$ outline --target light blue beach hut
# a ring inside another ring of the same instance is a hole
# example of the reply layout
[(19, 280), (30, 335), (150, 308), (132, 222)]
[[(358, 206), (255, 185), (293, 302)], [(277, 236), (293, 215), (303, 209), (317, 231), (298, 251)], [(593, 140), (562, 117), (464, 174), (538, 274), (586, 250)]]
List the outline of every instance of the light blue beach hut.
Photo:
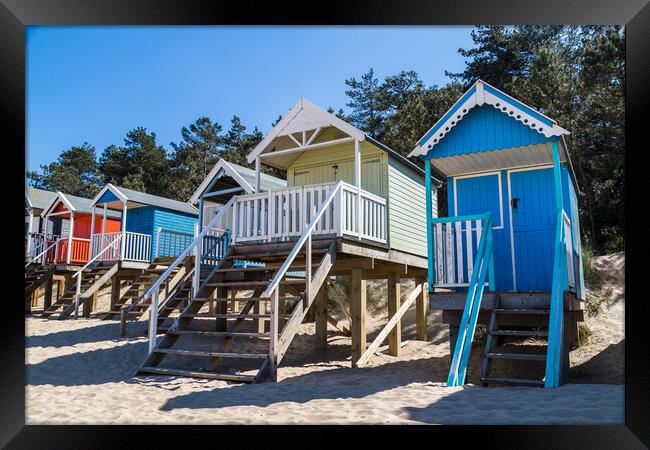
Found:
[[(479, 79), (461, 97), (419, 141), (409, 156), (424, 159), (428, 181), (432, 171), (447, 180), (449, 217), (435, 218), (431, 215), (432, 199), (427, 197), (428, 221), (427, 227), (429, 270), (430, 308), (443, 310), (443, 320), (449, 324), (453, 356), (449, 379), (449, 385), (463, 384), (476, 323), (480, 321), (488, 324), (488, 337), (481, 373), (482, 383), (499, 383), (556, 386), (568, 375), (568, 342), (575, 339), (576, 322), (582, 319), (582, 302), (585, 292), (582, 266), (576, 178), (564, 136), (570, 134), (554, 120)], [(546, 364), (543, 377), (530, 379), (492, 376), (492, 362), (497, 360), (540, 361)], [(526, 354), (494, 350), (501, 336), (549, 338), (545, 352)], [(534, 331), (535, 326), (543, 326), (547, 331)]]

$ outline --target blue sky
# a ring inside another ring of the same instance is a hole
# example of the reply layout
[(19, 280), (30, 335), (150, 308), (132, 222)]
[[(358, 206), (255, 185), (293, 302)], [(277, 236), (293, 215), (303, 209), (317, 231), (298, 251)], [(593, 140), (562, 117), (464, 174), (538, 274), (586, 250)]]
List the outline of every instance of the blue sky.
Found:
[(302, 96), (324, 107), (342, 108), (347, 112), (344, 79), (359, 76), (372, 67), (379, 78), (405, 70), (416, 70), (427, 85), (446, 83), (445, 70), (456, 72), (464, 69), (464, 59), (457, 53), (458, 47), (471, 47), (471, 27), (106, 27), (64, 27), (30, 26), (27, 30), (27, 169), (33, 170), (56, 159), (61, 151), (86, 141), (96, 147), (98, 155), (110, 144), (122, 145), (126, 131), (141, 125), (157, 134), (159, 143), (170, 149), (170, 142), (180, 140), (180, 129), (204, 114), (228, 128), (233, 114), (237, 114), (247, 127), (257, 126), (266, 133), (279, 114), (283, 114)]

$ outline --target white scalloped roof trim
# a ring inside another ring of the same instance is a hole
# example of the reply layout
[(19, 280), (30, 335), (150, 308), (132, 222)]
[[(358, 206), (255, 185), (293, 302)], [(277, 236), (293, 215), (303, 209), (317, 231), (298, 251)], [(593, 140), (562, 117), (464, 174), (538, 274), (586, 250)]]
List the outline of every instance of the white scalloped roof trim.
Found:
[(408, 155), (411, 156), (424, 155), (442, 140), (447, 133), (462, 120), (462, 119), (473, 107), (488, 104), (534, 130), (542, 134), (546, 137), (557, 136), (571, 133), (554, 123), (550, 126), (540, 121), (517, 107), (485, 90), (482, 82), (476, 82), (476, 92), (461, 105), (454, 115), (445, 121), (436, 132), (436, 134), (430, 137), (423, 145), (418, 147)]

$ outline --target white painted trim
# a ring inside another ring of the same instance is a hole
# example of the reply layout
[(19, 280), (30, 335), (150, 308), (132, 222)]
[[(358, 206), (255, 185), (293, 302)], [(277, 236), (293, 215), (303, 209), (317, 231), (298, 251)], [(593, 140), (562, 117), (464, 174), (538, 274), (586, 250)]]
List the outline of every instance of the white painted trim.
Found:
[(231, 177), (249, 194), (255, 193), (255, 188), (243, 178), (225, 159), (221, 158), (215, 165), (204, 179), (196, 190), (192, 195), (188, 203), (193, 204), (197, 203), (204, 192), (215, 177), (219, 176), (219, 171), (223, 170), (227, 175)]
[(61, 191), (57, 191), (55, 196), (48, 205), (42, 212), (40, 216), (44, 218), (57, 213), (50, 213), (50, 211), (56, 208), (59, 203), (63, 203), (68, 210), (72, 212), (76, 212), (76, 210), (69, 200), (67, 198)]
[[(247, 160), (250, 164), (260, 155), (264, 152), (274, 139), (281, 136), (283, 131), (303, 110), (308, 111), (314, 114), (324, 122), (340, 130), (346, 134), (360, 141), (365, 140), (365, 133), (317, 105), (303, 98), (301, 98), (280, 121), (248, 155)], [(308, 131), (306, 130), (295, 130), (298, 131)], [(287, 132), (285, 135), (290, 136)]]
[[(407, 156), (409, 157), (426, 155), (436, 145), (456, 126), (473, 107), (485, 104), (491, 105), (496, 109), (546, 137), (559, 136), (571, 133), (559, 126), (556, 121), (535, 110), (536, 113), (550, 121), (553, 125), (540, 124), (538, 119), (511, 103), (503, 105), (504, 100), (485, 90), (484, 85), (488, 86), (514, 102), (520, 103), (533, 110), (533, 108), (514, 98), (502, 91), (479, 79), (466, 91), (460, 97), (454, 105), (445, 112), (442, 117), (455, 108), (460, 100), (474, 87), (476, 91), (462, 103), (455, 114), (442, 123), (435, 135), (430, 136), (423, 144), (418, 144)], [(439, 125), (441, 118), (422, 136), (425, 136)]]
[(356, 139), (352, 137), (347, 137), (345, 138), (341, 138), (309, 145), (310, 146), (305, 146), (297, 147), (281, 150), (260, 154), (259, 157), (264, 158), (284, 155), (299, 152), (315, 149), (337, 144), (351, 142)]
[(107, 183), (92, 200), (91, 206), (95, 206), (101, 197), (109, 190), (118, 197), (119, 200), (124, 203), (128, 201), (128, 198), (115, 186), (110, 183)]
[(502, 188), (501, 171), (492, 171), (490, 172), (484, 172), (480, 174), (476, 175), (465, 175), (461, 176), (453, 177), (454, 187), (454, 214), (459, 215), (458, 211), (457, 202), (457, 180), (459, 179), (480, 178), (478, 177), (497, 175), (498, 179), (499, 202), (500, 224), (499, 226), (493, 226), (492, 229), (495, 230), (499, 230), (504, 229), (503, 210), (503, 197)]
[(512, 204), (511, 173), (518, 172), (522, 172), (536, 170), (541, 170), (550, 168), (554, 168), (552, 164), (545, 164), (536, 166), (513, 169), (507, 169), (508, 204), (508, 208), (510, 219), (510, 230), (511, 252), (512, 261), (513, 283), (513, 288), (516, 292), (517, 288), (516, 267), (515, 247), (514, 240), (514, 227), (512, 209)]

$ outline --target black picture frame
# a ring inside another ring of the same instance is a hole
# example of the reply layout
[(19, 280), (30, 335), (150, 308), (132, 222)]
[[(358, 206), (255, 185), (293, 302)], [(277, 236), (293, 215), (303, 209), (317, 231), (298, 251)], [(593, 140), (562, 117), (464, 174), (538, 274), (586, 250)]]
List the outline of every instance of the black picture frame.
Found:
[[(627, 191), (626, 204), (626, 289), (630, 300), (626, 304), (626, 344), (625, 426), (499, 426), (411, 427), (408, 432), (421, 434), (416, 441), (432, 446), (474, 443), (486, 447), (535, 449), (540, 448), (643, 448), (650, 445), (650, 406), (649, 340), (646, 333), (650, 300), (643, 290), (643, 270), (647, 270), (648, 239), (642, 239), (648, 228), (642, 213), (648, 208), (643, 201), (635, 202), (635, 186), (630, 184), (644, 169), (640, 160), (647, 148), (630, 146), (632, 142), (647, 142), (650, 65), (650, 7), (645, 0), (614, 1), (608, 0), (554, 0), (538, 1), (505, 0), (498, 3), (481, 0), (433, 1), (406, 0), (380, 5), (372, 1), (349, 1), (312, 4), (285, 2), (252, 2), (145, 0), (48, 0), (0, 0), (1, 114), (5, 126), (3, 183), (13, 195), (4, 198), (12, 218), (7, 235), (15, 233), (24, 226), (17, 211), (21, 198), (19, 186), (24, 183), (25, 161), (20, 162), (20, 148), (25, 149), (25, 25), (154, 25), (158, 24), (251, 25), (460, 25), (483, 24), (626, 24), (626, 139), (630, 150), (626, 152)], [(317, 441), (311, 427), (301, 428), (299, 437), (280, 427), (273, 428), (201, 427), (184, 428), (109, 426), (25, 426), (25, 327), (23, 306), (18, 299), (19, 259), (18, 253), (23, 251), (21, 240), (5, 242), (6, 252), (15, 252), (2, 267), (6, 289), (3, 308), (0, 383), (4, 407), (0, 413), (0, 444), (9, 448), (115, 448), (166, 442), (187, 432), (192, 436), (184, 445), (197, 445), (197, 438), (206, 438), (218, 445), (224, 437), (240, 439), (243, 445), (252, 446), (252, 437), (277, 445), (295, 439), (298, 444), (310, 445)], [(359, 429), (348, 427), (328, 427), (335, 441), (349, 441), (349, 433)], [(376, 438), (399, 437), (392, 427), (377, 428), (362, 427)]]

